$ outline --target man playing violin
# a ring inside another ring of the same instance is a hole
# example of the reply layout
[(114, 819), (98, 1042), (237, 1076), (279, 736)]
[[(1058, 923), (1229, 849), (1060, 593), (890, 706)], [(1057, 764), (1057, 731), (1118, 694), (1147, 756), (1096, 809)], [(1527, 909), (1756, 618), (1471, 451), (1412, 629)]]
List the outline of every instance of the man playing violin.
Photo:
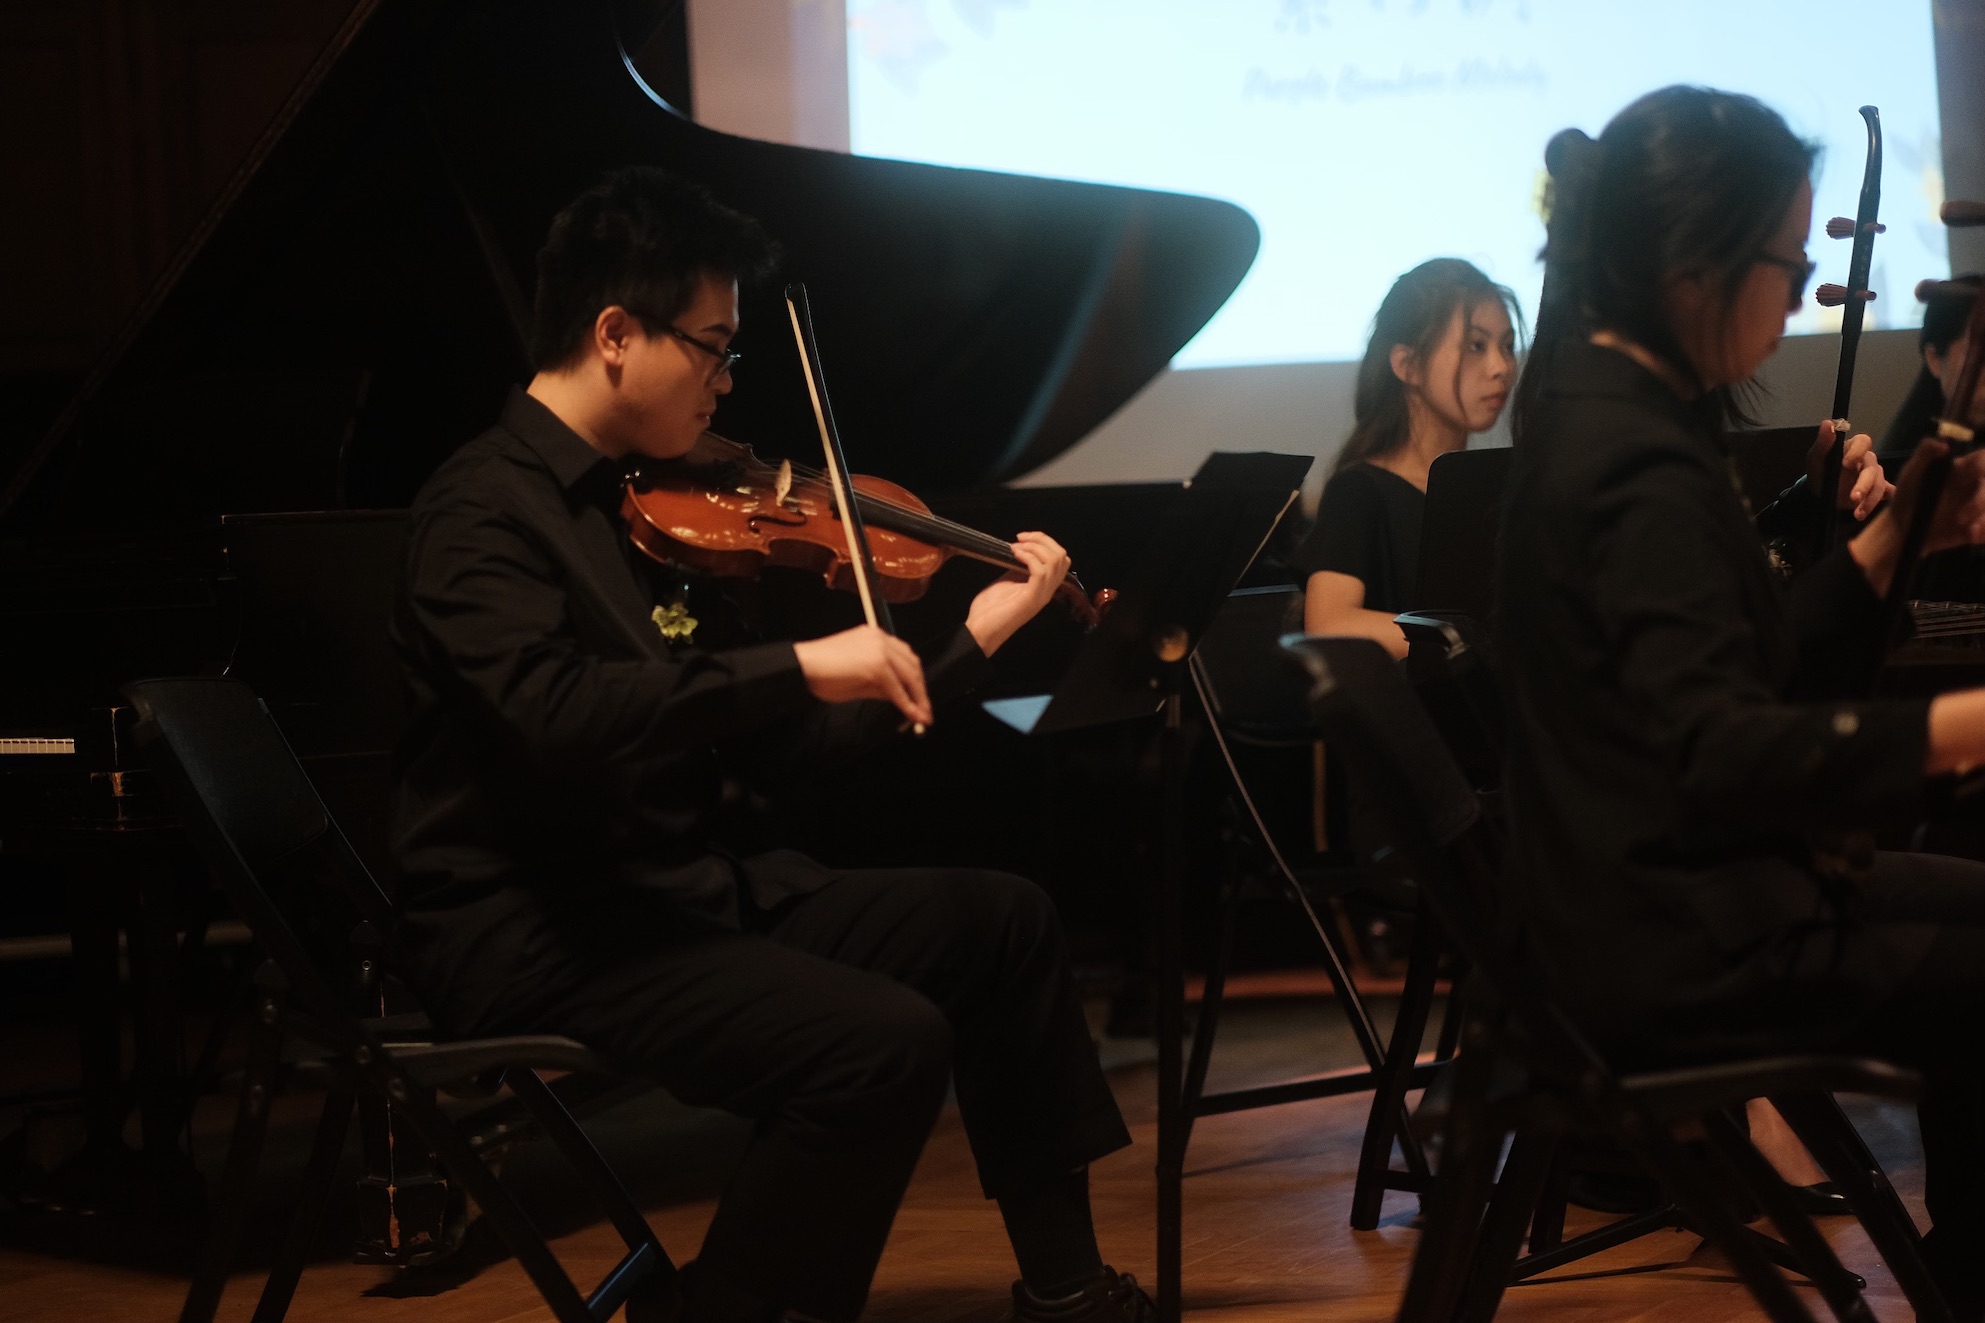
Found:
[(980, 591), (955, 635), (921, 651), (870, 626), (800, 641), (754, 638), (707, 584), (664, 601), (620, 521), (621, 484), (631, 462), (686, 454), (731, 386), (738, 282), (764, 273), (772, 246), (756, 224), (657, 170), (635, 167), (612, 175), (557, 216), (538, 260), (530, 387), (511, 394), (496, 425), (446, 460), (414, 502), (394, 631), (413, 705), (396, 788), (395, 848), (401, 875), (400, 963), (441, 1029), (457, 1034), (563, 1033), (685, 1100), (753, 1118), (756, 1130), (684, 1282), (686, 1321), (856, 1317), (915, 1161), (952, 1082), (986, 1193), (998, 1201), (1020, 1269), (1013, 1312), (1018, 1319), (1115, 1320), (1147, 1316), (1143, 1292), (1102, 1264), (1091, 1225), (1086, 1164), (1129, 1142), (1070, 983), (1057, 914), (1042, 892), (1016, 876), (971, 869), (834, 870), (790, 850), (759, 849), (742, 808), (776, 772), (823, 775), (833, 759), (921, 722), (988, 674), (988, 658), (1051, 598), (1070, 564), (1048, 536), (1025, 532), (1011, 549), (1025, 569)]

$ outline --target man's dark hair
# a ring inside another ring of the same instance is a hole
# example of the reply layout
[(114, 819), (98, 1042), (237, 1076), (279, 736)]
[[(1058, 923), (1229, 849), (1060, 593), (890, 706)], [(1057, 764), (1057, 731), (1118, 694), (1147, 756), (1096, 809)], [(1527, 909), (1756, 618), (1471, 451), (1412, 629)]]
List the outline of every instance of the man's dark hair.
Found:
[[(1818, 148), (1796, 136), (1777, 113), (1752, 97), (1699, 87), (1673, 86), (1645, 95), (1616, 115), (1596, 141), (1574, 129), (1558, 134), (1546, 149), (1551, 184), (1545, 279), (1532, 355), (1517, 397), (1514, 425), (1518, 440), (1559, 345), (1600, 328), (1615, 331), (1658, 355), (1689, 380), (1696, 374), (1667, 320), (1665, 289), (1676, 278), (1694, 276), (1713, 282), (1726, 300), (1734, 296), (1814, 167)], [(1739, 421), (1743, 416), (1732, 389), (1724, 387), (1703, 394), (1704, 411)]]
[(554, 219), (538, 257), (530, 355), (536, 371), (568, 366), (579, 357), (600, 311), (615, 304), (636, 313), (649, 333), (657, 333), (690, 304), (700, 277), (708, 273), (749, 283), (768, 273), (777, 255), (775, 246), (757, 222), (723, 205), (703, 188), (652, 166), (633, 166), (614, 171), (569, 204)]

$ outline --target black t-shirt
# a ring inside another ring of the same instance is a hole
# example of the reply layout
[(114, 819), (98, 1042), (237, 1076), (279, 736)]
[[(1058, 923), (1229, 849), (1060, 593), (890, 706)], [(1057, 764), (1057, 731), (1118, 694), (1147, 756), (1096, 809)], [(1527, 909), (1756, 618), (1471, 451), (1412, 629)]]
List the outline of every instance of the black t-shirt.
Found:
[(1305, 576), (1325, 570), (1357, 577), (1365, 586), (1363, 608), (1391, 613), (1409, 610), (1417, 587), (1420, 544), (1426, 494), (1409, 481), (1388, 470), (1369, 464), (1355, 464), (1331, 476), (1323, 491), (1313, 529), (1291, 562)]

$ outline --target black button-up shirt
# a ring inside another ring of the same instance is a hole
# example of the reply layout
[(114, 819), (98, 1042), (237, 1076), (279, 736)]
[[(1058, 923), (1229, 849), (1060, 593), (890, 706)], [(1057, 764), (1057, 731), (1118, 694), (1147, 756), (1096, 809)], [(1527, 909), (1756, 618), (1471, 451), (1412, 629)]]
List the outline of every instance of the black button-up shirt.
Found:
[[(410, 719), (400, 752), (395, 811), (395, 849), (412, 950), (437, 958), (521, 909), (547, 914), (614, 886), (659, 886), (723, 922), (738, 923), (740, 910), (820, 885), (828, 871), (789, 850), (752, 854), (758, 843), (727, 838), (736, 781), (861, 747), (897, 730), (895, 710), (885, 703), (821, 704), (810, 695), (789, 641), (757, 642), (716, 583), (666, 575), (632, 550), (619, 512), (622, 466), (593, 449), (538, 400), (515, 390), (495, 427), (460, 449), (429, 479), (412, 509), (393, 635), (409, 687)], [(988, 660), (962, 627), (925, 662), (933, 701), (962, 692), (989, 672)], [(689, 588), (694, 640), (669, 641), (653, 618), (657, 576)]]
[(1788, 586), (1772, 570), (1739, 494), (1720, 434), (1637, 363), (1612, 350), (1578, 343), (1561, 349), (1515, 459), (1501, 526), (1498, 640), (1512, 719), (1507, 791), (1513, 841), (1512, 901), (1564, 994), (1595, 1023), (1626, 1024), (1662, 1012), (1740, 1001), (1768, 984), (1788, 942), (1843, 921), (1842, 888), (1816, 861), (1814, 840), (1915, 810), (1925, 788), (1926, 702), (1861, 699), (1845, 691), (1879, 636), (1880, 602), (1843, 545)]

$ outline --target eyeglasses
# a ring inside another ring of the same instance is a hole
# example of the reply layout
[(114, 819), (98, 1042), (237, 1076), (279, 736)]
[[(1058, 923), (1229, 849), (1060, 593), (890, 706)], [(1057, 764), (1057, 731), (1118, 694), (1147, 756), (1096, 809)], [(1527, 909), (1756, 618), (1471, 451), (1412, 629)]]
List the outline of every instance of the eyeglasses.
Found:
[(647, 325), (660, 324), (670, 336), (712, 357), (716, 362), (710, 373), (711, 379), (731, 373), (743, 355), (735, 351), (706, 342), (641, 309), (628, 306), (625, 311), (640, 319)]
[(735, 351), (706, 342), (671, 325), (666, 328), (670, 335), (712, 357), (716, 362), (711, 373), (712, 378), (731, 373), (743, 355)]
[(1790, 281), (1789, 303), (1796, 303), (1802, 298), (1818, 264), (1802, 255), (1799, 259), (1791, 259), (1765, 253), (1755, 255), (1754, 261), (1778, 267), (1787, 273)]

